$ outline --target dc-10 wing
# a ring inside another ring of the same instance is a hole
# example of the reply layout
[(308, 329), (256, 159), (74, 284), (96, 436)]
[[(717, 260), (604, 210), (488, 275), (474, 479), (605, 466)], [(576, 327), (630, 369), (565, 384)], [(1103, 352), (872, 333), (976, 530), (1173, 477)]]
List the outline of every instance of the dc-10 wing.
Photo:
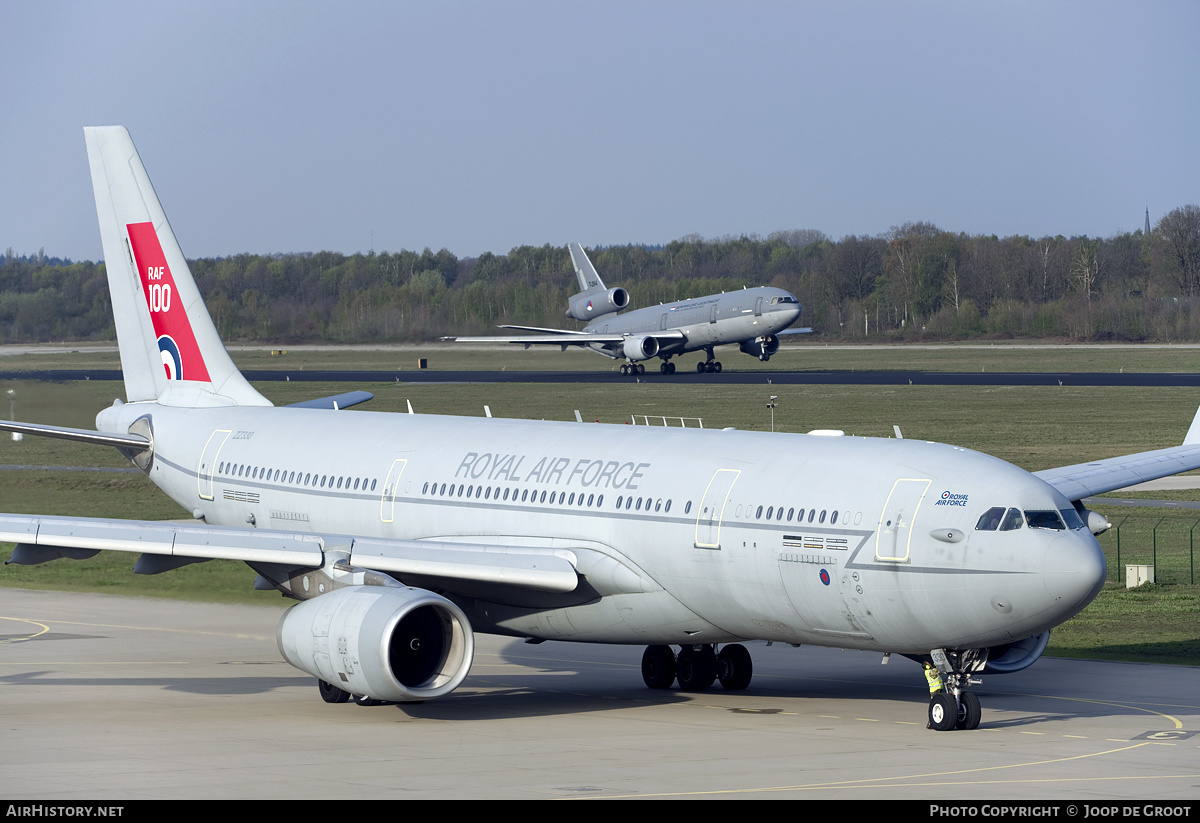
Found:
[[(498, 327), (536, 333), (529, 335), (505, 336), (469, 336), (444, 337), (439, 339), (448, 342), (488, 343), (509, 343), (522, 344), (527, 348), (532, 345), (555, 345), (564, 348), (570, 345), (578, 346), (601, 345), (621, 345), (630, 337), (630, 333), (602, 333), (507, 325), (502, 325)], [(646, 332), (640, 336), (656, 338), (661, 348), (680, 342), (686, 338), (678, 328), (660, 331)]]
[(135, 571), (153, 573), (206, 559), (227, 559), (302, 568), (322, 567), (326, 546), (348, 551), (351, 566), (393, 574), (401, 579), (414, 575), (443, 582), (452, 591), (455, 581), (490, 584), (537, 591), (561, 593), (575, 591), (579, 582), (574, 553), (564, 550), (296, 533), (281, 530), (212, 526), (203, 523), (12, 515), (0, 515), (0, 541), (18, 544), (8, 563), (32, 565), (60, 558), (87, 559), (102, 550), (142, 553)]
[(1182, 445), (1163, 449), (1086, 462), (1069, 466), (1035, 472), (1034, 474), (1059, 490), (1069, 500), (1076, 501), (1088, 496), (1109, 492), (1140, 483), (1200, 468), (1200, 411), (1198, 409)]

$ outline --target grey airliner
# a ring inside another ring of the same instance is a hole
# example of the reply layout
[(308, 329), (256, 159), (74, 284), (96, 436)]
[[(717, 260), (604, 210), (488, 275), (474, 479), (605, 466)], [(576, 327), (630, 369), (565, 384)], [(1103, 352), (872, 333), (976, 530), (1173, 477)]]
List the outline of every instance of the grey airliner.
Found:
[(773, 641), (895, 653), (939, 668), (944, 687), (929, 700), (929, 724), (940, 730), (976, 728), (983, 711), (971, 687), (984, 673), (1017, 671), (1037, 661), (1051, 629), (1085, 608), (1105, 583), (1105, 560), (1095, 536), (1108, 525), (1080, 503), (1081, 498), (1200, 466), (1200, 423), (1194, 421), (1182, 446), (1031, 473), (984, 454), (939, 443), (839, 435), (673, 429), (369, 412), (346, 408), (370, 397), (362, 392), (275, 408), (239, 374), (223, 347), (128, 133), (121, 126), (85, 129), (127, 397), (98, 412), (95, 431), (5, 422), (2, 429), (114, 446), (194, 518), (181, 523), (0, 514), (0, 540), (17, 544), (9, 563), (30, 564), (115, 550), (137, 553), (136, 572), (155, 574), (214, 557), (244, 560), (258, 574), (257, 584), (298, 601), (278, 623), (278, 645), (285, 660), (315, 678), (327, 703), (429, 700), (452, 694), (471, 670), (475, 631), (526, 638), (645, 646), (640, 670), (648, 688), (750, 689), (754, 670), (748, 642)]
[(788, 329), (801, 315), (801, 304), (787, 291), (771, 287), (758, 287), (707, 296), (616, 314), (629, 305), (628, 291), (619, 287), (607, 288), (580, 244), (568, 245), (581, 291), (570, 298), (566, 316), (589, 323), (581, 331), (510, 325), (499, 327), (533, 333), (515, 336), (447, 337), (442, 340), (475, 343), (514, 343), (526, 346), (542, 345), (586, 347), (609, 358), (628, 361), (620, 366), (623, 375), (645, 374), (644, 362), (659, 357), (661, 374), (675, 373), (672, 357), (699, 350), (706, 351), (706, 359), (697, 363), (697, 373), (722, 371), (722, 364), (715, 359), (714, 347), (736, 343), (742, 352), (766, 361), (779, 350), (781, 334), (807, 333), (812, 329)]

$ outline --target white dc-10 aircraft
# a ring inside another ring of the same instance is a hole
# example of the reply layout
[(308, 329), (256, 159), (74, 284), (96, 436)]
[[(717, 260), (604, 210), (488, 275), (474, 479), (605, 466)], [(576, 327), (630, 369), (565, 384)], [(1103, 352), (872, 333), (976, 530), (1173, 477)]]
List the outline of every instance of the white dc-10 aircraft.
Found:
[(441, 340), (469, 343), (517, 343), (528, 349), (531, 345), (573, 346), (586, 347), (612, 359), (626, 359), (620, 370), (624, 376), (645, 374), (644, 361), (659, 357), (661, 374), (675, 373), (671, 357), (704, 349), (707, 359), (697, 363), (697, 373), (722, 371), (722, 364), (715, 360), (714, 347), (737, 343), (741, 351), (766, 361), (779, 350), (779, 335), (811, 332), (809, 328), (787, 330), (801, 315), (801, 304), (787, 291), (771, 287), (757, 287), (649, 307), (618, 315), (629, 303), (629, 293), (621, 287), (607, 288), (580, 244), (573, 243), (568, 246), (581, 292), (571, 296), (566, 316), (589, 323), (580, 331), (501, 324), (500, 328), (534, 333), (521, 336), (446, 337)]
[(1107, 525), (1078, 502), (1084, 497), (1200, 466), (1200, 422), (1194, 421), (1182, 446), (1030, 474), (993, 457), (940, 443), (830, 435), (674, 429), (347, 411), (365, 392), (276, 409), (239, 374), (223, 347), (128, 133), (121, 126), (85, 129), (127, 396), (97, 414), (97, 432), (5, 422), (2, 429), (115, 446), (195, 519), (177, 523), (0, 514), (0, 541), (17, 543), (9, 563), (30, 564), (115, 550), (139, 553), (135, 571), (154, 574), (215, 557), (242, 560), (258, 573), (257, 585), (299, 600), (280, 620), (277, 643), (287, 661), (316, 678), (328, 702), (418, 701), (446, 696), (461, 684), (471, 668), (476, 630), (528, 639), (645, 645), (641, 674), (650, 688), (747, 688), (753, 671), (746, 640), (819, 645), (894, 653), (938, 665), (946, 687), (929, 701), (929, 723), (941, 730), (977, 727), (982, 708), (969, 686), (980, 673), (1022, 670), (1040, 657), (1050, 630), (1086, 607), (1105, 583), (1105, 558), (1093, 534)]

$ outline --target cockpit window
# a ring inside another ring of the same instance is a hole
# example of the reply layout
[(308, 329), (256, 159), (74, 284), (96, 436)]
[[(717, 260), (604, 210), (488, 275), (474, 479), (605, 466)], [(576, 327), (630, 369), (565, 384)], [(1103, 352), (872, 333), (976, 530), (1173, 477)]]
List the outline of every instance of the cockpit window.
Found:
[(1005, 512), (1004, 507), (994, 507), (987, 510), (979, 519), (976, 526), (976, 530), (985, 531), (994, 531), (998, 529)]
[(1066, 524), (1068, 529), (1073, 530), (1081, 529), (1085, 528), (1085, 524), (1074, 508), (1059, 510)]
[(1062, 518), (1057, 511), (1052, 510), (1046, 511), (1034, 511), (1025, 511), (1026, 520), (1031, 528), (1036, 528), (1058, 530), (1063, 530), (1066, 528)]
[(1021, 528), (1024, 521), (1021, 511), (1015, 508), (1009, 508), (1000, 527), (1000, 531), (1007, 531)]

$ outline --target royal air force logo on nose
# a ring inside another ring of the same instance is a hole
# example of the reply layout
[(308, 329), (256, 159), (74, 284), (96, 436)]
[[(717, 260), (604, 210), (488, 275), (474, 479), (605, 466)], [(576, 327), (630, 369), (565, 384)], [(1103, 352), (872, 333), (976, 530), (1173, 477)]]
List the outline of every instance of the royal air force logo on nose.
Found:
[(183, 380), (183, 366), (179, 348), (173, 339), (168, 335), (163, 335), (158, 338), (158, 346), (168, 380)]

